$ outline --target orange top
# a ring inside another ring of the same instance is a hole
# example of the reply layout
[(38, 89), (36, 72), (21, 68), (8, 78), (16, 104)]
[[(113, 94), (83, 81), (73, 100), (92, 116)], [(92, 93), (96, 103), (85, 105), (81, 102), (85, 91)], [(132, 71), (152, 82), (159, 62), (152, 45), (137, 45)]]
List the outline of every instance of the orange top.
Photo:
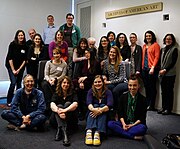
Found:
[[(147, 51), (148, 53), (148, 66), (150, 69), (153, 65), (155, 68), (159, 60), (160, 56), (160, 47), (158, 43), (156, 42), (154, 43), (150, 46), (149, 46)], [(146, 44), (144, 44), (142, 50), (142, 70), (144, 67), (144, 62), (145, 56)]]

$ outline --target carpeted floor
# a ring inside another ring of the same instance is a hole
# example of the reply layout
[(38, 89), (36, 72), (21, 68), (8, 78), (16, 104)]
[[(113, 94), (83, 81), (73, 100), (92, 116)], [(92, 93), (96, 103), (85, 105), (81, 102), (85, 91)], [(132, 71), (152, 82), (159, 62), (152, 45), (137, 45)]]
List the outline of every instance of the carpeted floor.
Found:
[[(18, 131), (20, 132), (7, 130), (6, 126), (7, 126), (8, 122), (4, 121), (0, 116), (0, 149), (47, 149), (54, 148), (52, 149), (66, 148), (62, 145), (62, 141), (58, 142), (54, 141), (54, 136), (56, 131), (52, 128), (49, 128), (47, 131), (43, 132), (28, 132), (24, 130)], [(180, 133), (180, 126), (179, 128), (180, 120), (180, 116), (178, 115), (170, 115), (166, 116), (160, 115), (155, 112), (148, 112), (147, 117), (148, 132), (146, 133), (151, 135), (158, 140), (159, 144), (160, 143), (163, 137), (168, 133)], [(147, 149), (148, 147), (145, 141), (140, 141), (130, 140), (113, 136), (108, 136), (107, 139), (103, 140), (102, 145), (97, 148), (109, 149), (113, 148), (114, 149), (120, 148), (125, 149)], [(71, 136), (71, 146), (67, 148), (77, 149), (95, 148), (97, 147), (89, 147), (84, 144), (84, 135), (85, 121), (83, 121), (79, 123), (79, 130)], [(1, 104), (0, 114), (2, 112), (3, 108), (3, 104)], [(6, 108), (5, 106), (4, 104), (4, 108)]]

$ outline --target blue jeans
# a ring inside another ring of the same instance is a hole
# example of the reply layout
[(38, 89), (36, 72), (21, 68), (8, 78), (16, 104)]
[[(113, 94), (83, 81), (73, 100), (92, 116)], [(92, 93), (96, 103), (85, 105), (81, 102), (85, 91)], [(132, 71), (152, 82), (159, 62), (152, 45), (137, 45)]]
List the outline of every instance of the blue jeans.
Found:
[(108, 128), (109, 128), (114, 132), (117, 134), (122, 136), (126, 138), (133, 139), (134, 139), (134, 136), (144, 136), (147, 130), (147, 126), (143, 124), (139, 124), (132, 127), (126, 131), (124, 130), (122, 125), (120, 121), (109, 121), (108, 124)]
[[(90, 116), (90, 112), (89, 111), (87, 118), (86, 130), (89, 129), (95, 129), (97, 131), (101, 132), (106, 133), (107, 123), (107, 112), (103, 113), (100, 115), (99, 115), (95, 118), (94, 118)], [(94, 106), (94, 108), (100, 107), (104, 107), (106, 105), (104, 104), (99, 104), (101, 105), (96, 104), (92, 105)]]
[(14, 93), (15, 86), (17, 86), (16, 89), (17, 89), (21, 88), (21, 84), (24, 71), (24, 68), (20, 70), (19, 74), (18, 75), (14, 75), (11, 69), (11, 68), (6, 69), (8, 70), (8, 72), (10, 80), (10, 86), (8, 90), (7, 99), (7, 104), (10, 104), (12, 101), (12, 99), (14, 95), (13, 93)]
[[(23, 119), (18, 117), (18, 116), (9, 110), (4, 110), (1, 115), (2, 118), (6, 120), (10, 123), (16, 126), (21, 126), (22, 124)], [(30, 120), (31, 118), (31, 122), (29, 126), (28, 124), (28, 128), (30, 128), (30, 129), (35, 127), (39, 127), (43, 125), (45, 123), (46, 119), (45, 115), (41, 114), (39, 114), (32, 118), (31, 116)]]

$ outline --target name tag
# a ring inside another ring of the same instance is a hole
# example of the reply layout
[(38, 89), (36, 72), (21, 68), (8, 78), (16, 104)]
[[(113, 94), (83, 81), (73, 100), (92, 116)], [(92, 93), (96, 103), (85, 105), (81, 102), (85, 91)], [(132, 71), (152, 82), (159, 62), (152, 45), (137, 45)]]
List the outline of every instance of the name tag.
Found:
[(24, 54), (25, 52), (26, 51), (22, 49), (21, 52), (22, 53)]
[(75, 33), (76, 31), (77, 30), (72, 30), (72, 33)]
[(31, 56), (31, 60), (36, 60), (36, 58), (32, 57)]
[(62, 71), (62, 68), (61, 67), (57, 67), (57, 68), (58, 71)]

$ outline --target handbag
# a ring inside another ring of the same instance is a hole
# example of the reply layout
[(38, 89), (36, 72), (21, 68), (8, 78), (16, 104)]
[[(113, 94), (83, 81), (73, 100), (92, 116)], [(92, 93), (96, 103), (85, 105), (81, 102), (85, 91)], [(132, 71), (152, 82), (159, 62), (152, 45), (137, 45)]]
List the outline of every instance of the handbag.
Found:
[(161, 144), (164, 144), (167, 148), (172, 149), (180, 149), (180, 134), (167, 134), (166, 137), (163, 138), (161, 142), (163, 143)]

